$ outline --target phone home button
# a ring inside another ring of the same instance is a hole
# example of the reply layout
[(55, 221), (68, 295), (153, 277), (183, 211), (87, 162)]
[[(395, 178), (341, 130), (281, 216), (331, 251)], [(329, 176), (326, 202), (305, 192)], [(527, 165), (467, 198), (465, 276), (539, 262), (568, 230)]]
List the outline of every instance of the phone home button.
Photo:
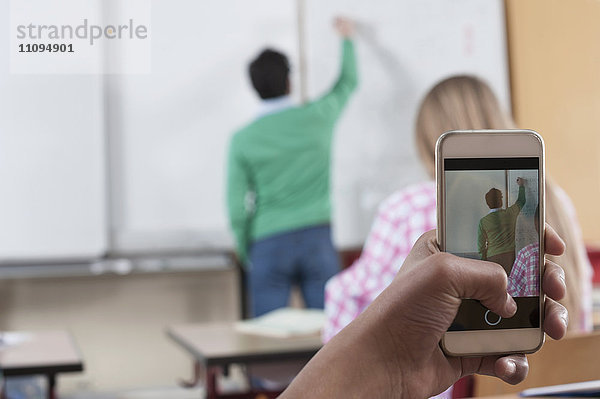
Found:
[[(489, 310), (487, 310), (484, 317), (486, 323), (491, 326), (495, 326), (500, 323), (501, 319), (502, 319), (500, 316), (493, 313)], [(493, 316), (491, 317), (493, 320), (494, 316), (498, 317), (496, 321), (490, 321), (488, 318), (488, 317), (491, 312)]]

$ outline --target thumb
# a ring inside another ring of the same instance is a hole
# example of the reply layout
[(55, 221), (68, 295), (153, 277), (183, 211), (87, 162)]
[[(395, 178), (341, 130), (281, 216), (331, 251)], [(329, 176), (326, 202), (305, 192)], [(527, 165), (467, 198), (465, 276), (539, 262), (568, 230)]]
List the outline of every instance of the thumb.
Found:
[(517, 306), (514, 300), (506, 291), (507, 285), (507, 275), (503, 268), (499, 265), (495, 263), (458, 257), (447, 253), (441, 253), (432, 257), (439, 258), (447, 270), (447, 288), (449, 294), (462, 299), (467, 298), (479, 300), (483, 306), (502, 317), (508, 318), (513, 316), (516, 312)]

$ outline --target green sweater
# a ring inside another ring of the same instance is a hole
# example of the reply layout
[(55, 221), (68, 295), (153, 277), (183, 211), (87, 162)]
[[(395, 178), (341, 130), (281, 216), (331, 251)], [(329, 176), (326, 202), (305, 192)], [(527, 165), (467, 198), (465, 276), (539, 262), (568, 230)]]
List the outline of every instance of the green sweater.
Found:
[(492, 256), (504, 253), (515, 251), (515, 231), (517, 218), (526, 201), (524, 186), (520, 186), (517, 200), (513, 205), (506, 209), (500, 209), (494, 212), (489, 213), (480, 220), (478, 231), (478, 250), (482, 260), (486, 260)]
[(235, 236), (238, 255), (241, 261), (245, 262), (249, 245), (252, 241), (277, 233), (330, 222), (331, 207), (329, 198), (330, 180), (330, 156), (334, 126), (357, 83), (356, 61), (352, 42), (344, 39), (341, 72), (333, 88), (321, 98), (313, 102), (259, 118), (235, 134), (230, 145), (228, 163), (227, 190), (227, 201), (230, 223)]

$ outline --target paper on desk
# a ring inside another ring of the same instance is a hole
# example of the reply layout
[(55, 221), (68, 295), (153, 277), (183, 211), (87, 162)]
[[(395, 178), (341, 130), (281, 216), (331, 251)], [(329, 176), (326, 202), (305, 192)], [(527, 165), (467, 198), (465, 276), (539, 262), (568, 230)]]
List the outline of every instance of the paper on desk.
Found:
[(566, 396), (573, 397), (600, 397), (600, 380), (593, 380), (595, 381), (590, 381), (575, 383), (528, 389), (521, 392), (521, 396), (526, 397), (549, 396), (558, 396), (562, 397)]
[(0, 350), (5, 347), (14, 346), (30, 340), (32, 336), (32, 333), (18, 332), (0, 332)]
[(323, 310), (311, 309), (281, 308), (256, 318), (237, 322), (235, 325), (237, 331), (250, 334), (284, 338), (288, 337), (318, 335), (324, 326), (325, 320), (325, 315)]

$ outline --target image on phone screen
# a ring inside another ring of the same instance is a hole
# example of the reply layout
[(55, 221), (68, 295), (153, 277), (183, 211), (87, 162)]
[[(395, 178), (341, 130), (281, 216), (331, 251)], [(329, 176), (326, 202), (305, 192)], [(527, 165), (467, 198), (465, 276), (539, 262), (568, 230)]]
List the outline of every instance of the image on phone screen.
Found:
[(476, 300), (470, 299), (463, 300), (456, 317), (448, 331), (456, 331), (522, 328), (538, 328), (540, 320), (539, 313), (540, 278), (539, 205), (539, 157), (521, 158), (445, 158), (444, 165), (446, 224), (445, 222), (446, 251), (458, 256), (495, 262), (505, 270), (508, 278), (507, 291), (516, 301), (518, 309), (514, 316), (506, 320), (489, 311)]

